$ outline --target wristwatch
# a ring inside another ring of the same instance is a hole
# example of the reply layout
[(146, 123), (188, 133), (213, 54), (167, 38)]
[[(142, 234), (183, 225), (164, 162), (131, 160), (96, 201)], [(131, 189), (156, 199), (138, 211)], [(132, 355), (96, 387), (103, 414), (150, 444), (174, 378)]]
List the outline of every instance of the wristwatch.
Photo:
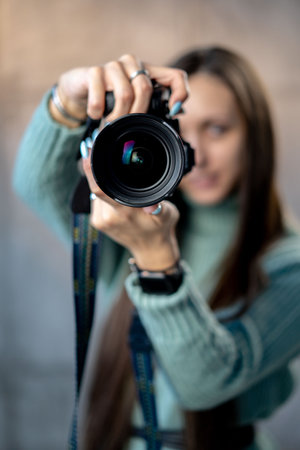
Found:
[(128, 262), (130, 267), (131, 271), (137, 273), (140, 285), (142, 289), (145, 293), (156, 294), (172, 294), (176, 292), (180, 286), (182, 282), (183, 278), (183, 270), (180, 261), (176, 262), (172, 267), (163, 271), (153, 271), (140, 269), (136, 264), (134, 258), (129, 258)]

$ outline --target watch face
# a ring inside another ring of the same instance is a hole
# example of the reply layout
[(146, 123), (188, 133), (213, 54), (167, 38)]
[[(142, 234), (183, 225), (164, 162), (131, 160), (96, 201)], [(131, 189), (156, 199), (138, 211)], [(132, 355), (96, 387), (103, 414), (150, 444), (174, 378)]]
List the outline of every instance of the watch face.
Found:
[(138, 275), (140, 285), (142, 289), (145, 293), (154, 294), (171, 294), (177, 291), (181, 284), (183, 279), (183, 270), (180, 262), (175, 264), (173, 270), (171, 267), (172, 273), (166, 273), (162, 271), (149, 271), (140, 269), (136, 264), (134, 258), (129, 258), (128, 262), (132, 272), (136, 272)]
[[(180, 286), (182, 282), (183, 278), (183, 274), (182, 269), (175, 274), (165, 274), (162, 272), (153, 273), (152, 272), (150, 276), (139, 274), (139, 281), (142, 288), (144, 292), (148, 293), (157, 294), (171, 294), (176, 292)], [(155, 273), (157, 276), (152, 275)]]

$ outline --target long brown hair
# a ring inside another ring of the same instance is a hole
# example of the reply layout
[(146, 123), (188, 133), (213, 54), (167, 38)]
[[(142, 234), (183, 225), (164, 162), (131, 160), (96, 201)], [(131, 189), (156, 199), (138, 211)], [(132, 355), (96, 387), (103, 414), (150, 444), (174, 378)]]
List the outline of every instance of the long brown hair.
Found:
[[(210, 300), (210, 305), (213, 310), (221, 306), (232, 304), (239, 298), (243, 297), (248, 305), (266, 281), (259, 265), (259, 257), (272, 242), (283, 233), (283, 224), (279, 198), (274, 184), (275, 164), (275, 142), (271, 114), (263, 87), (252, 68), (244, 58), (229, 50), (218, 47), (211, 47), (187, 52), (169, 65), (185, 70), (189, 76), (202, 72), (217, 76), (233, 92), (246, 126), (246, 145), (245, 158), (239, 191), (240, 212), (238, 230), (234, 241), (222, 263), (222, 270), (217, 284)], [(126, 345), (131, 305), (124, 290), (121, 297), (111, 314), (104, 333), (89, 396), (89, 404), (85, 424), (85, 450), (121, 450), (129, 436), (131, 411), (135, 397), (133, 375), (131, 370), (129, 353)], [(186, 448), (190, 450), (212, 449), (212, 431), (222, 420), (221, 407), (202, 412), (186, 412)], [(180, 203), (177, 204), (184, 219)]]

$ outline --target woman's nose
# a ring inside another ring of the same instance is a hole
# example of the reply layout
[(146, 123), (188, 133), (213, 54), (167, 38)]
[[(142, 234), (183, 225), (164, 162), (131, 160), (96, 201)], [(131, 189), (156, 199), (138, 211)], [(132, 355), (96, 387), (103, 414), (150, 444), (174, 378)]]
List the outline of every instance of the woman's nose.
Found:
[(204, 142), (201, 138), (201, 136), (195, 136), (190, 143), (192, 147), (194, 150), (194, 155), (195, 165), (199, 167), (203, 167), (206, 165), (207, 161), (207, 150)]

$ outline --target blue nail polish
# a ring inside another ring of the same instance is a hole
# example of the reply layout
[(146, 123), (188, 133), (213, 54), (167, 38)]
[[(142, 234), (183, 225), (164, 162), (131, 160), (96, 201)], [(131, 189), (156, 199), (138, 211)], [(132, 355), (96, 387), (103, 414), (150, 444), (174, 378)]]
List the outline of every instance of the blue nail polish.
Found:
[(171, 117), (177, 114), (178, 114), (181, 109), (182, 105), (182, 102), (178, 101), (172, 106), (172, 107), (169, 114)]
[(93, 139), (92, 141), (91, 137), (87, 137), (85, 141), (88, 148), (92, 148), (93, 144)]
[(98, 135), (100, 131), (97, 127), (93, 132), (92, 135), (92, 140), (94, 141)]
[(89, 155), (88, 149), (85, 141), (82, 141), (80, 145), (80, 152), (83, 159), (87, 159)]

